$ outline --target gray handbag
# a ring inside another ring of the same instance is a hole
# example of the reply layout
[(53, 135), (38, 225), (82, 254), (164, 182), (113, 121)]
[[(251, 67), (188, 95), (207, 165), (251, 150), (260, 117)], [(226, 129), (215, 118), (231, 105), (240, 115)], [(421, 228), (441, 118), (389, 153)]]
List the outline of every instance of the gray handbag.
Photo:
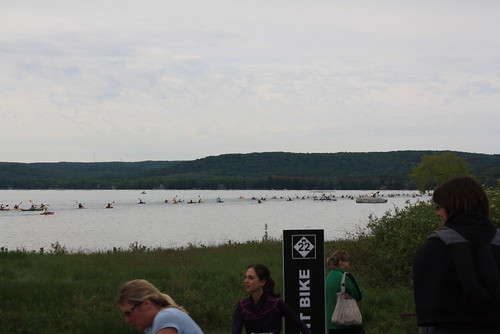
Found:
[(341, 291), (336, 294), (336, 298), (337, 302), (333, 313), (331, 318), (331, 322), (337, 325), (347, 326), (362, 325), (362, 316), (356, 301), (352, 296), (345, 292), (345, 284), (346, 272), (344, 272), (341, 283)]

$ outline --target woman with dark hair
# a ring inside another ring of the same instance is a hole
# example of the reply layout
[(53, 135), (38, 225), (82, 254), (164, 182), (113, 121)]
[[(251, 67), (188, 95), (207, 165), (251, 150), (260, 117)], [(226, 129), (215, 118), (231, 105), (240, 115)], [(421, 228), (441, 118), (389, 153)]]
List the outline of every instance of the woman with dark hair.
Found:
[(417, 252), (414, 259), (414, 292), (418, 324), (422, 327), (428, 327), (428, 334), (447, 334), (476, 333), (481, 334), (500, 333), (500, 232), (490, 220), (488, 197), (480, 184), (470, 177), (458, 177), (445, 182), (434, 191), (433, 198), (437, 210), (436, 215), (440, 218), (441, 226), (431, 234), (426, 242)]
[(239, 301), (233, 316), (232, 334), (241, 334), (244, 326), (247, 333), (261, 333), (272, 334), (281, 332), (281, 328), (282, 318), (284, 317), (296, 326), (304, 334), (311, 334), (307, 326), (284, 301), (280, 298), (280, 294), (274, 291), (275, 283), (271, 277), (269, 269), (265, 265), (257, 263), (248, 266), (246, 273), (244, 282), (246, 291), (250, 293), (249, 297)]
[[(328, 275), (326, 281), (326, 304), (327, 326), (329, 333), (361, 334), (365, 334), (363, 325), (344, 326), (333, 323), (331, 319), (337, 303), (336, 296), (340, 291), (343, 274), (350, 269), (349, 254), (343, 250), (336, 250), (326, 261), (328, 266), (333, 270)], [(362, 294), (358, 285), (353, 275), (347, 272), (345, 283), (346, 286), (345, 291), (350, 295), (358, 302), (362, 299)]]

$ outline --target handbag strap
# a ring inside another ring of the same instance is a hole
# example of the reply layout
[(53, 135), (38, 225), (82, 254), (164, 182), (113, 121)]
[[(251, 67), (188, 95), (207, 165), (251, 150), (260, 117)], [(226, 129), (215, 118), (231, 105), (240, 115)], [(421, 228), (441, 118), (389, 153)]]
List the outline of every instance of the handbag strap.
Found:
[(347, 272), (344, 272), (342, 277), (341, 284), (341, 293), (345, 293), (345, 280)]

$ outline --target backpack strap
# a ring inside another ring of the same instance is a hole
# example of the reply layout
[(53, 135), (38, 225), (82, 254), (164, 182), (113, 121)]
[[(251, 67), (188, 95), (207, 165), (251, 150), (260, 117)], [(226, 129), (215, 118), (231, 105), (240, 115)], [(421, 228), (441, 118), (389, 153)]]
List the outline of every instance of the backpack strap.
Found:
[(500, 272), (493, 254), (492, 246), (500, 246), (500, 231), (499, 229), (489, 243), (472, 244), (455, 230), (445, 226), (440, 230), (432, 233), (428, 238), (438, 238), (443, 241), (447, 248), (452, 261), (455, 265), (455, 269), (463, 290), (462, 303), (472, 305), (480, 304), (484, 307), (500, 303), (500, 287), (498, 283), (500, 280)]
[[(457, 232), (446, 226), (441, 229), (432, 233), (428, 238), (438, 238), (442, 240), (447, 246), (452, 244), (463, 243), (468, 243), (470, 242)], [(497, 229), (495, 236), (491, 239), (490, 244), (497, 246), (500, 246), (500, 229)]]
[[(428, 237), (431, 238), (438, 238), (442, 240), (447, 246), (451, 244), (464, 243), (468, 243), (470, 242), (466, 239), (464, 237), (454, 230), (450, 228), (445, 226), (441, 230), (435, 231)], [(497, 234), (498, 236), (498, 231)]]
[(496, 234), (494, 237), (491, 241), (491, 245), (492, 244), (496, 246), (500, 246), (500, 231), (498, 228)]

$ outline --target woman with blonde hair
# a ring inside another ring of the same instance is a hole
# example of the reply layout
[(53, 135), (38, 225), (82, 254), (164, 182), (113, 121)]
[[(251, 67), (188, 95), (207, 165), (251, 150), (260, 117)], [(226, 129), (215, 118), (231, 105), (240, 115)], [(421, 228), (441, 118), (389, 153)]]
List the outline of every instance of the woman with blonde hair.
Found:
[(201, 329), (187, 313), (183, 307), (176, 304), (174, 300), (168, 295), (161, 292), (153, 285), (145, 280), (134, 280), (125, 283), (120, 289), (117, 299), (117, 305), (122, 311), (125, 317), (125, 322), (130, 324), (140, 331), (142, 330), (147, 334), (202, 334)]
[[(358, 334), (365, 334), (363, 325), (348, 326), (344, 326), (332, 323), (331, 319), (337, 303), (336, 296), (340, 291), (343, 274), (350, 269), (349, 254), (343, 250), (336, 250), (326, 261), (328, 266), (333, 270), (328, 275), (326, 281), (326, 302), (327, 324), (328, 332), (331, 334), (335, 333)], [(358, 302), (362, 299), (362, 293), (353, 275), (347, 272), (345, 282), (345, 291), (350, 295)]]

